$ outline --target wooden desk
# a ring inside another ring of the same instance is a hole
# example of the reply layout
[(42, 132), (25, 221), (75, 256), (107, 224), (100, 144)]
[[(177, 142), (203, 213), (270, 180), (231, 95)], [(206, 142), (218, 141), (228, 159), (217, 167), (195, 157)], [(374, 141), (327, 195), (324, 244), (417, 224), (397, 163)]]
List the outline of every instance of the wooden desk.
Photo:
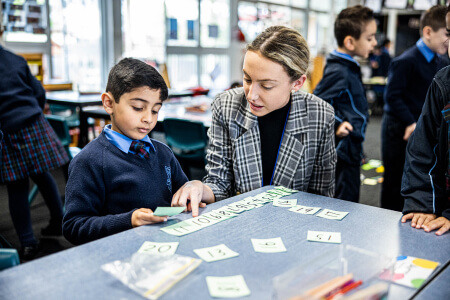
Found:
[[(214, 246), (223, 243), (238, 253), (238, 257), (211, 263), (204, 262), (194, 271), (168, 291), (161, 299), (210, 299), (204, 276), (229, 276), (242, 274), (251, 292), (250, 296), (244, 299), (272, 299), (272, 281), (274, 277), (284, 273), (296, 265), (310, 262), (314, 258), (339, 246), (334, 244), (308, 242), (306, 238), (308, 230), (341, 232), (343, 243), (391, 257), (399, 255), (408, 255), (444, 263), (450, 258), (450, 234), (439, 237), (434, 234), (411, 228), (410, 223), (404, 224), (400, 222), (401, 213), (360, 204), (300, 192), (287, 197), (298, 199), (299, 204), (350, 212), (342, 221), (329, 220), (309, 215), (300, 215), (270, 204), (245, 212), (239, 216), (205, 228), (193, 233), (180, 237), (169, 235), (159, 229), (170, 224), (190, 218), (190, 214), (184, 213), (172, 218), (167, 223), (139, 227), (80, 246), (76, 247), (27, 263), (0, 272), (0, 295), (5, 299), (143, 299), (116, 279), (103, 271), (100, 265), (129, 257), (138, 250), (144, 241), (167, 242), (179, 242), (178, 254), (195, 257), (193, 249)], [(280, 253), (256, 253), (253, 249), (250, 238), (273, 238), (281, 237), (288, 252)], [(434, 285), (444, 289), (425, 289), (418, 295), (424, 299), (445, 299), (449, 294), (449, 272), (445, 272), (436, 278)], [(200, 211), (205, 213), (249, 196), (258, 194), (270, 188), (265, 187), (257, 190), (209, 205)], [(414, 293), (414, 289), (392, 284), (389, 290), (388, 299), (406, 299)]]

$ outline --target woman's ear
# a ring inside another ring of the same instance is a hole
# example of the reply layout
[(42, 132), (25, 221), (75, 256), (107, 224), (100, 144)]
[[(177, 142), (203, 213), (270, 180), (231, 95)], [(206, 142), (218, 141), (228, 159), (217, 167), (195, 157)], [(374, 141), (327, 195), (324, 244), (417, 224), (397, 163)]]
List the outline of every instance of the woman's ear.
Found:
[(306, 81), (307, 77), (306, 75), (302, 75), (299, 79), (295, 80), (292, 85), (292, 92), (296, 92), (303, 86)]
[(111, 93), (110, 92), (106, 92), (101, 95), (101, 97), (103, 105), (104, 108), (107, 113), (112, 116), (113, 115), (115, 102), (113, 97)]

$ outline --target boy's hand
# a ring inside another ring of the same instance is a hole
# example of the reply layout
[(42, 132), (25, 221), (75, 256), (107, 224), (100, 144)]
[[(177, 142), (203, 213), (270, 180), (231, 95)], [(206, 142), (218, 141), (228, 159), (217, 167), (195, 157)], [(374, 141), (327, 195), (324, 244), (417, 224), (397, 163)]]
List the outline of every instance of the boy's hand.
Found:
[(442, 235), (450, 229), (450, 222), (447, 218), (443, 217), (439, 217), (439, 218), (433, 220), (424, 225), (423, 227), (426, 232), (429, 232), (436, 229), (440, 229), (436, 232), (436, 235)]
[(414, 227), (418, 229), (423, 228), (423, 224), (424, 225), (428, 224), (431, 221), (435, 219), (436, 219), (436, 215), (432, 214), (424, 213), (411, 213), (404, 215), (401, 220), (404, 224), (407, 220), (411, 219), (411, 227)]
[(405, 128), (405, 131), (403, 139), (406, 141), (408, 141), (408, 140), (414, 131), (416, 127), (416, 123), (414, 123), (410, 125)]
[[(175, 193), (172, 199), (172, 206), (186, 206), (186, 211), (192, 211), (192, 217), (198, 217), (199, 207), (205, 207), (207, 203), (200, 202), (205, 198), (210, 198), (209, 193), (213, 195), (211, 190), (204, 190), (206, 186), (201, 181), (197, 180), (193, 180), (186, 183)], [(205, 201), (208, 202), (214, 202), (212, 201)], [(190, 200), (190, 202), (187, 201)]]
[(153, 211), (149, 209), (145, 208), (141, 208), (136, 210), (132, 213), (131, 221), (133, 229), (135, 227), (136, 227), (150, 224), (163, 222), (167, 221), (167, 216), (162, 217), (156, 216), (153, 215)]
[(337, 137), (341, 138), (345, 137), (349, 135), (349, 133), (353, 131), (353, 127), (352, 126), (349, 122), (345, 121), (338, 126), (336, 133)]

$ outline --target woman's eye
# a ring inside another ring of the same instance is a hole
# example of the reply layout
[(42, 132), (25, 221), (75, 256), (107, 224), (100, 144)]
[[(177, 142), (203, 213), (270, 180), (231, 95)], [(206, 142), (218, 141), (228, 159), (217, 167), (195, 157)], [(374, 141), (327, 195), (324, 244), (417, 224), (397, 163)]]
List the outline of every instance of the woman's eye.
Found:
[(244, 77), (244, 81), (247, 83), (251, 83), (251, 79), (245, 78)]
[(273, 87), (262, 86), (263, 89), (268, 90), (272, 89)]
[(144, 108), (134, 107), (132, 108), (136, 111), (142, 111), (143, 109)]
[(152, 110), (152, 114), (154, 115), (158, 114), (158, 111), (156, 111)]

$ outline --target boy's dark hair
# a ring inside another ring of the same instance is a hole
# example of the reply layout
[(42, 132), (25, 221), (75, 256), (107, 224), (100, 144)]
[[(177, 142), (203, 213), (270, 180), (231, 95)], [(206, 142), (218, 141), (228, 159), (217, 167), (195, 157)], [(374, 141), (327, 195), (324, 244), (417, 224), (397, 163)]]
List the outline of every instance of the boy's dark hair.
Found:
[(160, 100), (163, 101), (168, 98), (168, 88), (163, 78), (155, 68), (137, 59), (129, 58), (124, 58), (115, 65), (110, 71), (106, 88), (106, 91), (111, 93), (116, 103), (118, 103), (123, 94), (128, 93), (137, 88), (143, 87), (147, 87), (153, 90), (160, 90)]
[(426, 26), (430, 26), (435, 32), (442, 28), (446, 28), (446, 18), (447, 10), (446, 6), (440, 5), (435, 5), (427, 10), (421, 15), (420, 22), (420, 34), (422, 37), (423, 28)]
[(361, 5), (357, 5), (352, 7), (347, 8), (341, 11), (336, 18), (334, 25), (334, 33), (339, 47), (343, 46), (345, 37), (350, 36), (358, 40), (365, 28), (366, 24), (370, 21), (374, 19), (373, 11), (369, 8)]

